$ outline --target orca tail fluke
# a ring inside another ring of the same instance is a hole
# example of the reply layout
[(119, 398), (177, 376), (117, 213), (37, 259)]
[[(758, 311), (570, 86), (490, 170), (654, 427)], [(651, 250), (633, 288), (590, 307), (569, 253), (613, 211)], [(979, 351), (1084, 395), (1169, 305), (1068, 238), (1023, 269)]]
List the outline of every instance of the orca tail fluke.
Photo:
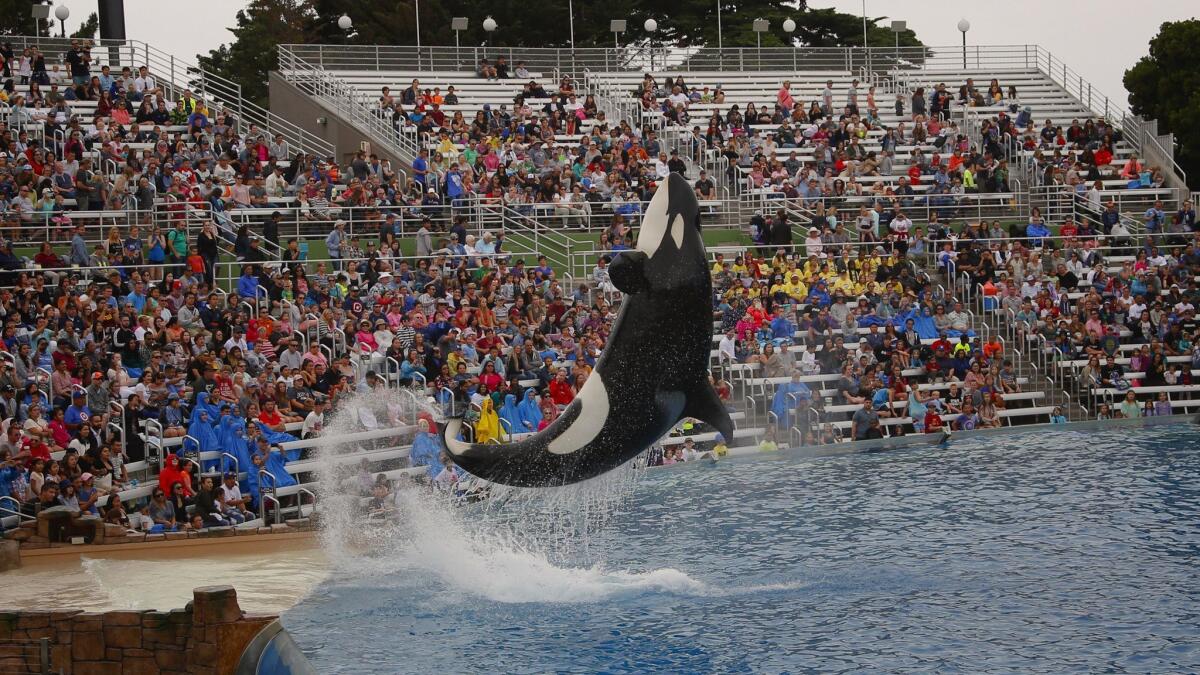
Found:
[(686, 394), (687, 399), (683, 412), (683, 416), (695, 418), (712, 426), (723, 436), (726, 443), (732, 443), (733, 439), (734, 425), (725, 406), (720, 400), (712, 385), (705, 381)]

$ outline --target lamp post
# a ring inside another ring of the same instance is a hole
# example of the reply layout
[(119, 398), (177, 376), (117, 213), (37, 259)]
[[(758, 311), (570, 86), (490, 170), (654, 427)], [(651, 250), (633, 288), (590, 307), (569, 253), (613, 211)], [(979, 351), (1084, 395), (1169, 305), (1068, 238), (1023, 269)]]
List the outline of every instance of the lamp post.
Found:
[(793, 75), (796, 70), (796, 51), (793, 40), (792, 35), (796, 29), (796, 24), (794, 20), (790, 18), (783, 20), (782, 27), (787, 36), (788, 47), (792, 50), (793, 56)]
[(64, 5), (59, 5), (54, 10), (55, 17), (59, 20), (61, 29), (61, 37), (66, 38), (65, 29), (65, 21), (69, 18), (70, 12), (69, 8)]
[(862, 0), (862, 18), (863, 32), (864, 60), (869, 71), (871, 68), (871, 56), (868, 45), (868, 33), (866, 11), (866, 0)]
[(643, 26), (644, 30), (650, 35), (650, 69), (653, 73), (654, 67), (654, 33), (658, 30), (658, 25), (656, 20), (652, 18), (645, 19)]
[(340, 29), (345, 32), (349, 32), (353, 25), (352, 20), (349, 16), (344, 14), (337, 20), (337, 24)]
[(761, 59), (761, 34), (769, 29), (769, 20), (758, 18), (753, 21), (752, 28), (756, 35), (758, 67), (762, 68)]
[(461, 68), (460, 39), (460, 32), (468, 28), (469, 21), (467, 17), (453, 17), (451, 23), (451, 27), (455, 34), (456, 45), (455, 58)]
[[(414, 0), (415, 25), (417, 62), (418, 71), (421, 67), (421, 49), (420, 26), (420, 21), (419, 0)], [(431, 62), (431, 69), (432, 67), (432, 60)]]
[(569, 41), (572, 52), (572, 57), (575, 48), (574, 31), (573, 2), (573, 0), (568, 0), (569, 20)]
[(487, 34), (487, 38), (485, 41), (485, 46), (490, 41), (492, 34), (498, 28), (498, 24), (491, 16), (487, 16), (482, 23), (482, 26)]
[(717, 12), (718, 43), (718, 52), (720, 56), (723, 49), (723, 38), (721, 16), (722, 9), (721, 4), (722, 0), (717, 0), (716, 6)]
[(965, 70), (967, 66), (966, 35), (970, 27), (970, 22), (964, 18), (958, 22), (957, 27), (962, 34), (962, 55), (963, 69)]
[(895, 38), (895, 61), (894, 68), (898, 71), (900, 58), (899, 53), (899, 34), (906, 30), (906, 21), (898, 20), (891, 21), (891, 30), (893, 31)]

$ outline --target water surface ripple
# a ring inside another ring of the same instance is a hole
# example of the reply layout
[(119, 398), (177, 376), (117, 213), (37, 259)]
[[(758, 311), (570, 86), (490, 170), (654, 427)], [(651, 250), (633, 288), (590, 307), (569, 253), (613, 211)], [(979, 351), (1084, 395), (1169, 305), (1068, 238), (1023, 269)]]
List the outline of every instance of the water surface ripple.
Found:
[(750, 459), (651, 472), (587, 548), (598, 560), (557, 560), (552, 553), (514, 549), (435, 523), (437, 547), (414, 543), (375, 559), (346, 564), (284, 618), (286, 625), (321, 673), (765, 672), (1197, 672), (1200, 664), (1200, 441), (1191, 425), (1081, 433), (1059, 430), (844, 457)]

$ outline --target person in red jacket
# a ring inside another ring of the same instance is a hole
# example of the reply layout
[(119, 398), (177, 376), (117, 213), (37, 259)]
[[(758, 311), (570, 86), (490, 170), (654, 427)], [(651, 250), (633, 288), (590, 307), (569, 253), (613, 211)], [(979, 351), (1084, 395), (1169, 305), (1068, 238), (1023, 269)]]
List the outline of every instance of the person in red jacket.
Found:
[(565, 406), (571, 403), (576, 395), (576, 391), (567, 377), (567, 373), (565, 369), (560, 369), (557, 373), (555, 378), (549, 385), (549, 390), (550, 396), (556, 405)]
[(925, 433), (935, 433), (943, 430), (943, 422), (939, 414), (935, 408), (930, 405), (927, 410), (924, 422)]

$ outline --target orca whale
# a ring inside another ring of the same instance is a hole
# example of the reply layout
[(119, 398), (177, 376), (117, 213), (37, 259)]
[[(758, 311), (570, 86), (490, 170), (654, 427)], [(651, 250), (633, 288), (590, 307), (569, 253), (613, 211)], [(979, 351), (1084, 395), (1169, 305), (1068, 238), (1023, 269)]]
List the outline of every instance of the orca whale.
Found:
[(625, 296), (605, 347), (592, 373), (565, 411), (544, 430), (522, 440), (506, 444), (473, 444), (459, 440), (461, 418), (448, 419), (442, 436), (453, 461), (475, 476), (497, 483), (525, 487), (559, 486), (585, 480), (621, 466), (657, 441), (684, 417), (693, 417), (716, 427), (728, 440), (733, 438), (733, 423), (708, 379), (713, 329), (712, 286), (704, 244), (700, 232), (700, 208), (692, 188), (682, 176), (674, 173), (659, 184), (643, 218), (635, 250), (621, 251), (609, 267), (610, 280)]

